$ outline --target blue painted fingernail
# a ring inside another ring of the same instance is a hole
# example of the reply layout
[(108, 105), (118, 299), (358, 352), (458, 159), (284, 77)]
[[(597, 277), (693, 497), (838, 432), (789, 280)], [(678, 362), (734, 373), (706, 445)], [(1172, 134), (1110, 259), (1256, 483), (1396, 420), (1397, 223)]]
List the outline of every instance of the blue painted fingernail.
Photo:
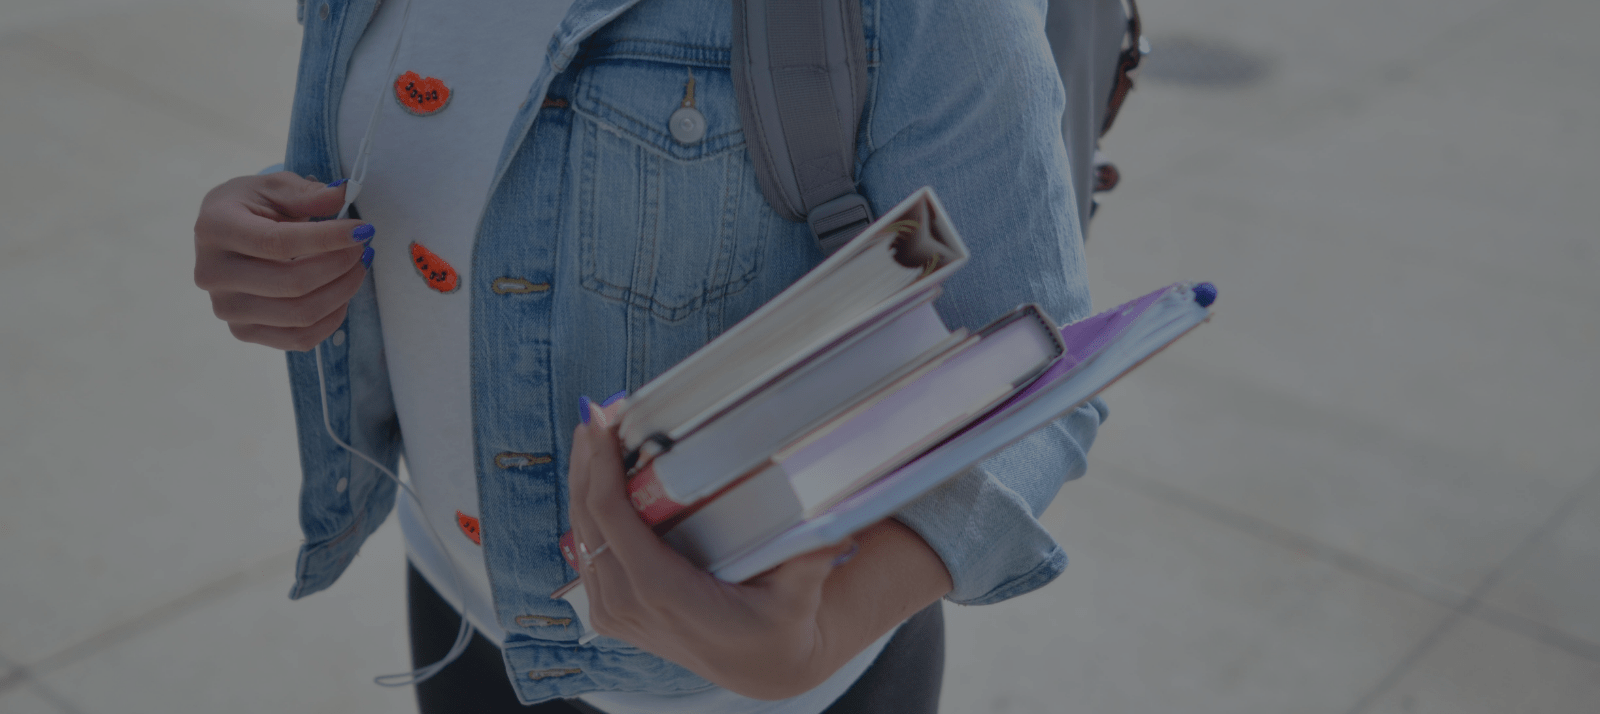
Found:
[(361, 257), (362, 264), (368, 269), (371, 269), (371, 263), (374, 256), (374, 250), (370, 245), (365, 247)]
[(612, 395), (600, 404), (602, 408), (610, 406), (627, 395), (627, 390), (622, 390)]
[(348, 179), (342, 178), (327, 184), (327, 188), (332, 188), (340, 186), (344, 184)]
[(848, 562), (856, 556), (859, 551), (859, 542), (853, 542), (850, 549), (846, 552), (836, 557), (832, 563), (832, 567), (838, 567)]
[(371, 239), (375, 234), (375, 228), (369, 223), (363, 223), (352, 230), (352, 239), (356, 241), (366, 241)]
[(583, 424), (588, 424), (590, 420), (591, 400), (586, 396), (580, 395), (580, 417)]

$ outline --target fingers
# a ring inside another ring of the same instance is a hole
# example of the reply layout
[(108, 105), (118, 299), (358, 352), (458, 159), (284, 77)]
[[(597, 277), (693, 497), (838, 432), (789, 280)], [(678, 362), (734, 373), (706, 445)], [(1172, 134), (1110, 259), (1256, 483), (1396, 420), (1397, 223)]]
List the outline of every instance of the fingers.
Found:
[[(597, 531), (584, 506), (588, 485), (586, 477), (589, 451), (586, 447), (586, 428), (581, 425), (575, 429), (569, 460), (568, 487), (568, 502), (569, 520), (577, 543), (582, 544), (593, 542), (598, 546), (600, 542), (595, 539)], [(578, 566), (581, 571), (585, 568), (580, 552), (580, 561)], [(586, 400), (582, 405), (586, 412), (589, 406)], [(586, 572), (579, 572), (581, 576), (587, 576)]]
[(358, 265), (365, 248), (358, 242), (342, 249), (292, 261), (265, 260), (225, 251), (209, 251), (196, 261), (195, 284), (205, 290), (215, 293), (240, 293), (268, 298), (294, 298), (308, 295), (328, 285)]
[(282, 328), (305, 328), (315, 325), (347, 303), (358, 292), (366, 274), (364, 266), (356, 264), (330, 282), (303, 295), (295, 297), (266, 297), (244, 293), (215, 292), (211, 295), (215, 316), (229, 323)]
[[(588, 594), (590, 624), (599, 634), (627, 639), (630, 634), (616, 614), (633, 612), (633, 596), (627, 573), (621, 570), (609, 544), (595, 522), (586, 505), (591, 484), (589, 476), (592, 454), (591, 441), (596, 430), (581, 424), (575, 430), (569, 468), (569, 519), (578, 545), (580, 574)], [(597, 416), (588, 400), (583, 398), (582, 407), (592, 423)], [(605, 552), (595, 554), (604, 545)]]
[(227, 182), (213, 190), (204, 200), (194, 228), (197, 252), (222, 251), (271, 260), (286, 260), (343, 249), (373, 237), (372, 227), (356, 219), (309, 221), (311, 217), (334, 215), (342, 205), (345, 186), (329, 187), (284, 173), (261, 177), (244, 177)]
[(264, 176), (255, 184), (257, 195), (286, 218), (295, 219), (332, 216), (338, 213), (343, 206), (347, 184), (343, 181), (336, 181), (334, 186), (303, 178), (287, 171)]
[(285, 261), (344, 249), (365, 243), (375, 235), (375, 229), (371, 225), (355, 219), (345, 219), (311, 222), (291, 222), (274, 220), (251, 213), (247, 215), (235, 215), (236, 221), (231, 229), (219, 232), (215, 245), (223, 250), (251, 257), (277, 261)]
[(286, 328), (230, 323), (229, 328), (235, 338), (245, 342), (260, 344), (277, 349), (288, 351), (309, 351), (335, 331), (343, 321), (348, 309), (348, 305), (341, 305), (331, 314), (308, 327), (300, 328)]
[[(584, 547), (580, 548), (580, 575), (587, 581), (593, 578), (587, 563), (584, 559), (585, 555), (592, 556), (594, 549), (606, 544), (604, 537), (595, 523), (586, 506), (590, 484), (588, 476), (590, 459), (592, 452), (589, 447), (590, 431), (587, 426), (581, 425), (575, 430), (569, 466), (569, 518), (577, 543)], [(591, 406), (584, 399), (583, 408), (587, 411)], [(593, 600), (595, 595), (591, 590), (590, 596)]]
[(604, 425), (608, 427), (617, 423), (617, 418), (621, 411), (626, 406), (626, 399), (627, 391), (623, 390), (612, 395), (600, 404), (601, 409), (601, 413), (604, 418)]
[(620, 441), (608, 427), (603, 410), (597, 405), (591, 405), (591, 422), (587, 427), (584, 441), (585, 489), (583, 496), (586, 511), (606, 543), (610, 544), (610, 551), (626, 568), (632, 578), (659, 581), (667, 579), (670, 568), (680, 565), (690, 567), (677, 553), (664, 544), (640, 518), (627, 496)]
[(306, 350), (333, 333), (346, 311), (345, 303), (358, 291), (372, 253), (368, 244), (375, 234), (373, 227), (358, 220), (311, 221), (312, 217), (336, 214), (343, 204), (345, 186), (329, 186), (283, 172), (266, 176), (239, 177), (219, 185), (206, 195), (194, 226), (196, 253), (194, 283), (211, 294), (215, 314), (227, 322), (237, 339), (287, 350)]
[(661, 542), (635, 511), (626, 494), (621, 444), (608, 424), (616, 413), (583, 399), (586, 423), (575, 428), (569, 466), (569, 512), (575, 539), (587, 547), (579, 551), (581, 575), (589, 597), (589, 623), (599, 634), (618, 638), (679, 663), (734, 658), (746, 663), (753, 649), (798, 652), (814, 646), (815, 624), (822, 605), (824, 585), (839, 557), (854, 546), (848, 542), (799, 556), (744, 586), (721, 583)]
[[(602, 543), (608, 547), (583, 569), (582, 578), (590, 585), (591, 621), (597, 631), (647, 648), (671, 618), (661, 619), (663, 613), (683, 607), (682, 598), (695, 590), (694, 581), (712, 579), (661, 541), (641, 519), (626, 494), (620, 443), (608, 424), (615, 412), (583, 399), (588, 423), (575, 429), (570, 486), (573, 526), (592, 552)], [(606, 400), (614, 407), (618, 398)]]

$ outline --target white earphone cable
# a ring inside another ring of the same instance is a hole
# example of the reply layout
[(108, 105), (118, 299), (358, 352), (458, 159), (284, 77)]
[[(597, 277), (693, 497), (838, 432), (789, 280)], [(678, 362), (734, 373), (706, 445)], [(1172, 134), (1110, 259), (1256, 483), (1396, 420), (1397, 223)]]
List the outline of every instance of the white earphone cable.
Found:
[[(360, 192), (368, 170), (370, 154), (371, 142), (380, 118), (385, 92), (381, 90), (369, 117), (369, 121), (355, 159), (351, 166), (350, 175), (347, 180), (344, 204), (336, 217), (340, 219), (348, 217), (349, 211)], [(403, 40), (409, 17), (410, 0), (406, 0), (402, 9), (401, 24), (385, 76), (386, 85), (394, 77)]]
[[(466, 616), (463, 601), (460, 624), (456, 639), (447, 654), (439, 661), (406, 673), (400, 673), (375, 677), (374, 682), (382, 686), (397, 687), (420, 683), (432, 677), (463, 654), (471, 639), (473, 630)], [(420, 506), (422, 502), (413, 488), (387, 467), (339, 438), (332, 428), (328, 407), (321, 343), (314, 349), (319, 385), (319, 395), (325, 427), (330, 438), (340, 447), (371, 464), (400, 487)], [(449, 565), (453, 591), (461, 598), (465, 596), (460, 575), (453, 559), (449, 557), (445, 544), (424, 513), (420, 519)]]
[[(336, 218), (347, 218), (353, 204), (359, 195), (369, 167), (372, 140), (379, 122), (385, 91), (380, 91), (372, 109), (366, 129), (346, 182), (344, 203)], [(470, 642), (473, 629), (466, 615), (462, 601), (460, 626), (455, 641), (445, 656), (437, 662), (409, 672), (378, 676), (374, 680), (378, 685), (393, 687), (413, 685), (427, 680), (461, 656)], [(319, 392), (325, 428), (331, 439), (340, 447), (371, 464), (405, 491), (420, 509), (422, 502), (415, 490), (386, 466), (342, 440), (333, 430), (329, 413), (321, 343), (314, 349), (319, 385)], [(462, 578), (442, 539), (424, 512), (419, 519), (449, 564), (452, 589), (458, 597), (465, 598)], [(386, 85), (394, 75), (409, 18), (410, 0), (406, 0), (402, 12), (400, 26), (385, 75)]]

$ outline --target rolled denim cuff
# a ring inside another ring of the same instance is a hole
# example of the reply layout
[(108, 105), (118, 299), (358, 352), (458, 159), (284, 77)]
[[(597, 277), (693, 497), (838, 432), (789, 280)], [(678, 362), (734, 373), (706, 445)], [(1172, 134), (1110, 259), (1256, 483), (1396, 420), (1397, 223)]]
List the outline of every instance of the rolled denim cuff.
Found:
[(1064, 482), (1081, 476), (1086, 468), (1086, 451), (1107, 411), (1103, 402), (1097, 399), (932, 490), (897, 513), (895, 518), (917, 532), (942, 559), (954, 584), (946, 598), (960, 605), (979, 605), (996, 603), (1038, 589), (1058, 576), (1066, 568), (1067, 556), (1038, 519)]

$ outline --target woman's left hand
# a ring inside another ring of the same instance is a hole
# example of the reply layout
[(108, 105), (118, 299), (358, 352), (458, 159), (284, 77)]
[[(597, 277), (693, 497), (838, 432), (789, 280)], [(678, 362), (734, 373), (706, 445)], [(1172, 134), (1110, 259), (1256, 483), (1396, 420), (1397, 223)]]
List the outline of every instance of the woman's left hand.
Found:
[(824, 621), (824, 585), (840, 556), (854, 548), (850, 542), (797, 557), (743, 584), (728, 584), (699, 569), (659, 539), (633, 509), (626, 496), (620, 444), (599, 407), (590, 406), (590, 421), (575, 430), (569, 478), (570, 514), (577, 541), (590, 555), (581, 576), (589, 599), (590, 625), (600, 634), (626, 641), (678, 664), (727, 689), (757, 699), (779, 699), (797, 695), (822, 682), (855, 654), (830, 645)]

